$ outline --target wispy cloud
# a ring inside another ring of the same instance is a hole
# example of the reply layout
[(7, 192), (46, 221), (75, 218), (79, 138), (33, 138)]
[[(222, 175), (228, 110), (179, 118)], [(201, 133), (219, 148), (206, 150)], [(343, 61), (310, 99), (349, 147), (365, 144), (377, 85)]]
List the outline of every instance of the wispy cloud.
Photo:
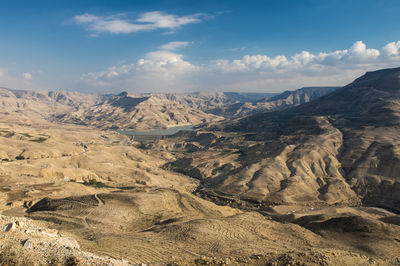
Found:
[(8, 70), (4, 68), (0, 68), (0, 78), (4, 77), (7, 71)]
[(75, 16), (71, 19), (75, 24), (84, 25), (88, 31), (92, 32), (93, 37), (104, 33), (119, 34), (125, 34), (143, 31), (151, 31), (159, 29), (166, 29), (170, 32), (184, 25), (195, 23), (199, 23), (201, 19), (206, 17), (207, 15), (203, 13), (198, 13), (190, 15), (179, 16), (159, 11), (154, 11), (150, 12), (141, 13), (136, 19), (132, 20), (127, 19), (124, 17), (119, 15), (107, 16), (98, 16), (87, 13)]
[(186, 41), (174, 41), (165, 44), (161, 46), (160, 45), (160, 49), (167, 50), (175, 50), (179, 48), (188, 46), (190, 43)]
[(183, 16), (180, 17), (176, 15), (168, 14), (159, 11), (150, 12), (142, 13), (137, 21), (143, 23), (147, 23), (157, 28), (162, 28), (173, 29), (187, 24), (196, 23), (200, 22), (200, 18), (207, 15), (203, 13), (199, 13), (191, 15)]
[(139, 91), (165, 91), (208, 90), (237, 90), (260, 91), (277, 91), (287, 89), (293, 89), (303, 86), (338, 85), (345, 85), (364, 72), (381, 68), (400, 66), (400, 41), (389, 43), (380, 49), (369, 48), (361, 41), (357, 41), (348, 49), (313, 54), (307, 51), (303, 51), (289, 57), (282, 55), (271, 57), (267, 55), (246, 55), (241, 58), (232, 60), (222, 59), (217, 59), (203, 65), (199, 65), (185, 60), (183, 55), (170, 51), (175, 48), (187, 45), (186, 42), (174, 42), (165, 44), (164, 50), (160, 50), (148, 53), (134, 64), (114, 66), (102, 72), (95, 72), (84, 74), (80, 79), (90, 85), (101, 85), (107, 88), (113, 86), (135, 89)]
[(0, 87), (5, 87), (19, 89), (31, 89), (33, 88), (32, 81), (33, 76), (31, 72), (23, 72), (23, 73), (16, 71), (12, 69), (4, 68), (0, 68)]

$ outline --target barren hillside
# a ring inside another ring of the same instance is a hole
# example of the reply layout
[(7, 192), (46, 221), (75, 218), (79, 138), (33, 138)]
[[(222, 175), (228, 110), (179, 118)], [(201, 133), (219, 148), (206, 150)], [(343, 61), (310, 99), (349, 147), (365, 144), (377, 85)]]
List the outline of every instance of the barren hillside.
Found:
[[(310, 103), (282, 111), (266, 113), (228, 121), (208, 128), (215, 130), (222, 129), (231, 134), (228, 138), (225, 133), (210, 133), (208, 148), (202, 153), (179, 160), (175, 163), (187, 172), (197, 173), (197, 177), (204, 181), (204, 192), (209, 187), (243, 199), (276, 204), (346, 204), (357, 205), (361, 203), (400, 210), (397, 192), (399, 182), (397, 176), (399, 142), (398, 134), (399, 100), (398, 96), (400, 89), (399, 75), (400, 69), (390, 69), (368, 73), (343, 88)], [(211, 157), (211, 149), (216, 149), (212, 153), (227, 151), (218, 157)], [(192, 138), (191, 141), (196, 142), (196, 138)]]

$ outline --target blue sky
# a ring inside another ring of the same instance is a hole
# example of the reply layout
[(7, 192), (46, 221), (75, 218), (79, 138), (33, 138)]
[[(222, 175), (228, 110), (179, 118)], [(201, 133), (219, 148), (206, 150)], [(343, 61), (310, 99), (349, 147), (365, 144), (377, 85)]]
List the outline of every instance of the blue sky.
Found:
[(68, 90), (91, 92), (116, 92), (124, 90), (140, 92), (241, 91), (277, 92), (304, 86), (344, 85), (366, 71), (387, 67), (400, 66), (400, 0), (353, 0), (233, 1), (32, 1), (0, 1), (0, 86), (25, 89)]

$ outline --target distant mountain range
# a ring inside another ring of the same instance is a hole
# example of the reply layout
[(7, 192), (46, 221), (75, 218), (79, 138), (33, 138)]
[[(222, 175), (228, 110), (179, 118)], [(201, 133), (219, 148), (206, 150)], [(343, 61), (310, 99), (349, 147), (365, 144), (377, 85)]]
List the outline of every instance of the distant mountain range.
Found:
[[(33, 91), (0, 88), (0, 104), (4, 114), (14, 113), (13, 119), (26, 123), (31, 119), (36, 120), (47, 120), (84, 125), (88, 125), (104, 129), (118, 129), (145, 130), (192, 124), (197, 124), (220, 121), (228, 117), (246, 115), (271, 110), (280, 109), (310, 101), (333, 90), (334, 88), (305, 88), (281, 94), (271, 93), (208, 92), (184, 93), (166, 93), (162, 94), (156, 93), (130, 93), (124, 92), (114, 95), (87, 94), (75, 92)], [(276, 99), (271, 102), (271, 97)]]
[(284, 109), (290, 107), (295, 106), (312, 101), (326, 94), (329, 94), (340, 87), (305, 87), (292, 91), (286, 91), (280, 94), (273, 95), (269, 95), (264, 98), (253, 101), (241, 101), (219, 107), (209, 110), (209, 112), (226, 117), (230, 117), (234, 116), (238, 117), (262, 112), (269, 111)]

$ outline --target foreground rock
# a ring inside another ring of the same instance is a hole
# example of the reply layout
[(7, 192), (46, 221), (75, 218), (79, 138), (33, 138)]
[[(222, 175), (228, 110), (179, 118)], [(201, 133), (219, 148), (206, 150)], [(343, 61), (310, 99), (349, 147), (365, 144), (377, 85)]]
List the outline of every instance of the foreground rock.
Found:
[(121, 260), (117, 260), (104, 256), (100, 256), (80, 250), (80, 246), (76, 240), (61, 233), (56, 230), (47, 228), (45, 224), (20, 217), (11, 217), (0, 215), (0, 225), (7, 227), (11, 226), (10, 230), (0, 233), (0, 264), (5, 265), (50, 265), (48, 264), (58, 265), (130, 265), (127, 261)]

